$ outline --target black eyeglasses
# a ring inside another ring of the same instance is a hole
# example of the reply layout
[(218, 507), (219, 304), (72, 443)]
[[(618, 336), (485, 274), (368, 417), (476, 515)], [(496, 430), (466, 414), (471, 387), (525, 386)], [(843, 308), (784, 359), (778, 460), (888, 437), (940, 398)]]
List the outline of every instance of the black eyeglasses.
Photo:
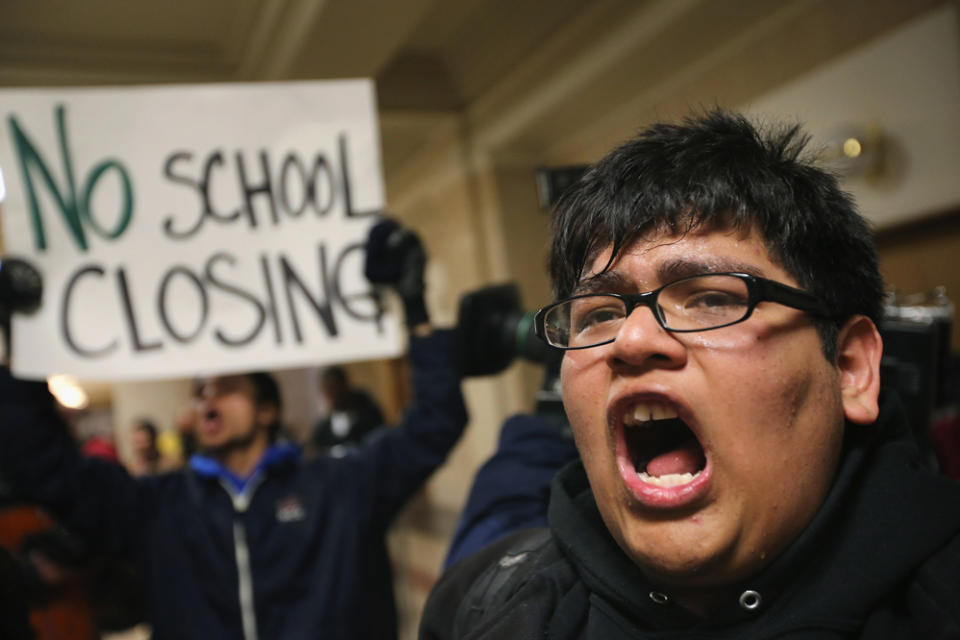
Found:
[(767, 279), (743, 273), (727, 272), (686, 277), (645, 293), (633, 294), (584, 294), (556, 302), (539, 310), (534, 318), (536, 334), (549, 345), (561, 349), (580, 349), (603, 345), (614, 341), (625, 319), (639, 305), (649, 307), (659, 324), (666, 331), (682, 333), (714, 330), (747, 320), (759, 302), (770, 301), (821, 316), (831, 316), (823, 301), (808, 292)]

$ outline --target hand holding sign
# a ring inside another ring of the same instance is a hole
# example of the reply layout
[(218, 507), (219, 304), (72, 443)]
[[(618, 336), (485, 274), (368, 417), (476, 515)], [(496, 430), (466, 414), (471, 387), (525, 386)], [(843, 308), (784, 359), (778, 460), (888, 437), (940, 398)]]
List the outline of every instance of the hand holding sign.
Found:
[(387, 285), (394, 289), (400, 296), (403, 303), (407, 326), (412, 329), (430, 322), (424, 299), (425, 286), (424, 279), (424, 272), (427, 256), (422, 244), (416, 233), (399, 225), (394, 219), (384, 218), (372, 227), (368, 236), (364, 269), (365, 276), (374, 284)]

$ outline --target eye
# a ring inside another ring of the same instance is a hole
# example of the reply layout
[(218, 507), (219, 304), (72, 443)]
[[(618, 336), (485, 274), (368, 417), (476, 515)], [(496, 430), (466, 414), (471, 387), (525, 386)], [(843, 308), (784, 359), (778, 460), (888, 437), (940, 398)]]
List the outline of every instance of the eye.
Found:
[(596, 299), (582, 299), (576, 302), (571, 310), (571, 328), (574, 333), (581, 333), (597, 329), (621, 321), (625, 316), (625, 310), (623, 304), (615, 298), (600, 297)]
[(720, 310), (732, 308), (740, 309), (747, 305), (747, 301), (745, 297), (741, 295), (727, 291), (715, 290), (706, 290), (689, 294), (684, 302), (684, 308), (688, 309), (715, 310)]

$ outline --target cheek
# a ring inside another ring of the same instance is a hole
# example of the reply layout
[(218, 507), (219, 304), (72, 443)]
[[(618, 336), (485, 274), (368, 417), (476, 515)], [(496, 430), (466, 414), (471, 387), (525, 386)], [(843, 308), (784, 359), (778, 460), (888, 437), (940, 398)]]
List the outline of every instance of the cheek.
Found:
[(812, 352), (799, 351), (792, 358), (783, 351), (770, 351), (760, 348), (744, 350), (734, 362), (729, 361), (727, 371), (738, 371), (737, 375), (712, 378), (720, 382), (714, 389), (718, 410), (729, 417), (731, 423), (725, 431), (726, 447), (731, 462), (739, 458), (741, 462), (730, 465), (752, 478), (765, 477), (772, 481), (780, 478), (794, 476), (829, 475), (842, 437), (842, 416), (836, 371), (823, 360), (817, 343)]
[(721, 330), (689, 334), (683, 337), (686, 343), (692, 350), (718, 354), (727, 353), (733, 355), (740, 353), (751, 345), (756, 344), (757, 340), (750, 336), (746, 332), (728, 331)]
[(806, 421), (810, 414), (819, 415), (824, 422), (832, 421), (839, 397), (837, 372), (822, 356), (819, 339), (814, 330), (810, 329), (801, 337), (779, 338), (777, 334), (753, 334), (746, 332), (722, 332), (691, 335), (691, 359), (696, 360), (702, 372), (713, 408), (740, 421), (739, 429), (758, 430), (756, 437), (794, 431), (798, 423)]
[(561, 386), (564, 408), (571, 426), (578, 448), (585, 457), (599, 446), (604, 437), (606, 420), (606, 400), (608, 396), (610, 380), (609, 369), (605, 369), (601, 360), (592, 350), (565, 353), (561, 366)]
[(586, 351), (569, 352), (563, 356), (560, 372), (561, 391), (564, 405), (568, 415), (576, 415), (589, 409), (596, 387), (602, 386), (601, 373), (598, 366), (590, 366), (595, 363), (589, 358), (590, 354)]
[(237, 399), (224, 403), (221, 409), (226, 419), (235, 427), (239, 428), (244, 426), (253, 421), (255, 416), (254, 408), (252, 404), (244, 399)]

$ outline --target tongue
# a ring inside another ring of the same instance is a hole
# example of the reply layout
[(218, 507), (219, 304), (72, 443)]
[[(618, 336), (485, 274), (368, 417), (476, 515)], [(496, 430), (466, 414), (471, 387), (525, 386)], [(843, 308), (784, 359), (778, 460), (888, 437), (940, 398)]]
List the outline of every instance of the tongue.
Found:
[(703, 451), (695, 442), (690, 445), (662, 454), (649, 461), (646, 467), (646, 472), (651, 476), (658, 477), (671, 474), (682, 474), (687, 473), (694, 474), (703, 467)]

